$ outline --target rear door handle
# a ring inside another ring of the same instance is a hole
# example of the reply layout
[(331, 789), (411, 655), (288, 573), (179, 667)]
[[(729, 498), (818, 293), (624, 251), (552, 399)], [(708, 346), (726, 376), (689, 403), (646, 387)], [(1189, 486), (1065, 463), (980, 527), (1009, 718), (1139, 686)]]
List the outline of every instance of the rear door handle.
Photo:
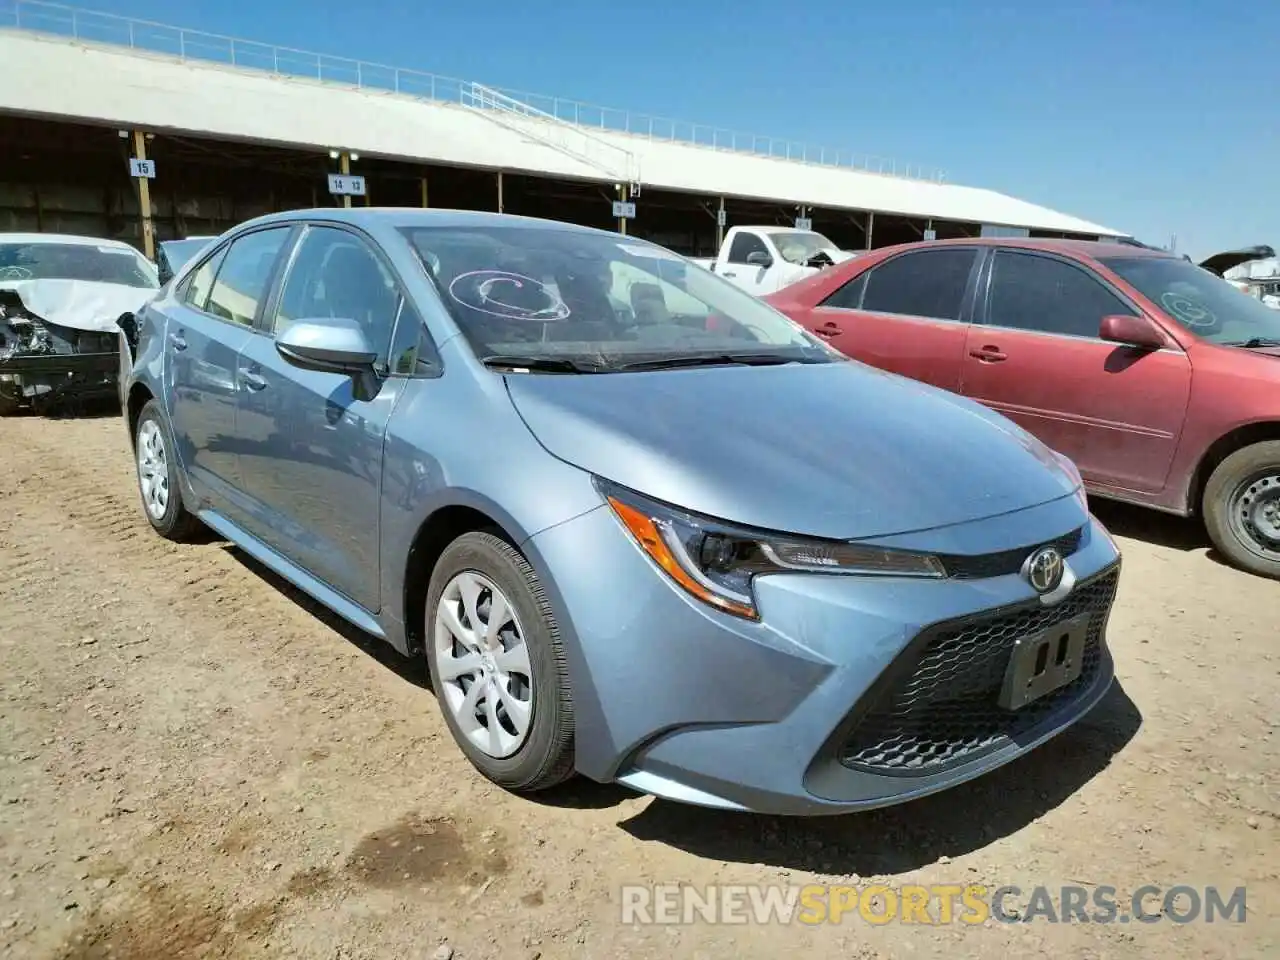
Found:
[(246, 386), (253, 390), (261, 390), (266, 388), (267, 382), (265, 378), (258, 373), (248, 370), (242, 369), (240, 372), (240, 379)]
[(736, 277), (736, 272), (729, 272), (727, 271), (720, 274), (725, 277), (728, 278)]
[(171, 333), (169, 336), (169, 340), (174, 349), (178, 351), (185, 350), (188, 346), (187, 342), (180, 332), (178, 333)]
[(1007, 359), (1007, 355), (997, 347), (993, 345), (985, 345), (978, 349), (970, 350), (969, 355), (981, 361), (990, 363), (1003, 361)]
[(843, 332), (839, 325), (833, 322), (829, 321), (814, 329), (814, 333), (819, 336), (826, 338), (840, 336)]

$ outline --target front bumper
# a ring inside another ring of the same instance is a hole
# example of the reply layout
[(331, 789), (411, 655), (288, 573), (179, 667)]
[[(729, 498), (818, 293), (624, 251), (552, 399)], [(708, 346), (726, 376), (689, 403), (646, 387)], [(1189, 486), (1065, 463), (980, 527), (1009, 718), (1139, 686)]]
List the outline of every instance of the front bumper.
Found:
[[(1070, 497), (993, 524), (981, 522), (947, 532), (947, 543), (979, 544), (984, 555), (1038, 546), (1084, 526), (1076, 548), (1066, 560), (1078, 582), (1065, 600), (1047, 608), (1018, 573), (938, 581), (776, 574), (756, 581), (761, 623), (750, 623), (713, 611), (670, 584), (635, 546), (606, 507), (537, 535), (526, 546), (552, 592), (566, 642), (575, 699), (578, 771), (678, 801), (722, 808), (784, 814), (838, 813), (894, 804), (950, 787), (1008, 762), (1073, 724), (1104, 696), (1114, 675), (1105, 635), (1119, 572), (1119, 557), (1110, 535)], [(1081, 614), (1090, 616), (1083, 670), (1078, 680), (1016, 711), (1005, 711), (994, 703), (1016, 638)]]
[(48, 353), (44, 354), (19, 354), (0, 361), (0, 394), (21, 405), (55, 402), (69, 398), (90, 399), (116, 395), (120, 360), (118, 353)]

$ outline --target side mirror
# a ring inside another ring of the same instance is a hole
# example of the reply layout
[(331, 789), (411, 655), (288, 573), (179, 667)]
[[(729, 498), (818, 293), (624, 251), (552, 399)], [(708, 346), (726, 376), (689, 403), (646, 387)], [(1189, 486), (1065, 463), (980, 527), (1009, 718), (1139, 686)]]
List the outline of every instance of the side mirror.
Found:
[(354, 319), (319, 319), (303, 319), (289, 326), (276, 340), (276, 348), (280, 355), (293, 365), (306, 369), (353, 374), (371, 371), (378, 355), (369, 343), (362, 327)]
[(1148, 318), (1138, 316), (1118, 315), (1112, 315), (1102, 318), (1099, 335), (1103, 340), (1139, 348), (1155, 350), (1167, 345), (1166, 335)]
[(771, 255), (764, 251), (753, 251), (747, 255), (746, 262), (751, 265), (767, 268), (773, 264), (773, 259)]

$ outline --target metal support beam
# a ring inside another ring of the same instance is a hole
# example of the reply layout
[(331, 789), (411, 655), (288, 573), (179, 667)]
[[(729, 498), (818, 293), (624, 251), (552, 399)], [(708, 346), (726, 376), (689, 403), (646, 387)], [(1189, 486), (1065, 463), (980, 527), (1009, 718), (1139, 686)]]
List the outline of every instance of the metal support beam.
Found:
[[(350, 176), (350, 156), (348, 152), (344, 150), (339, 154), (339, 161), (340, 173), (344, 176)], [(348, 208), (352, 206), (351, 196), (345, 193), (342, 198), (344, 207)]]
[(502, 171), (497, 171), (497, 213), (504, 213), (504, 180)]
[(429, 207), (428, 186), (428, 179), (424, 174), (420, 179), (421, 205), (424, 209)]
[(717, 252), (723, 246), (727, 216), (725, 208), (724, 198), (722, 195), (719, 199), (719, 203), (716, 216), (717, 222), (717, 237), (716, 248)]
[[(145, 177), (137, 177), (139, 211), (144, 255), (150, 260), (155, 260), (155, 244), (154, 227), (151, 208), (149, 179)], [(132, 135), (134, 157), (141, 161), (146, 161), (145, 133), (140, 130), (133, 130)]]
[[(623, 203), (627, 202), (629, 198), (629, 185), (624, 183), (619, 186), (620, 198)], [(627, 233), (627, 221), (625, 216), (618, 218), (618, 229), (620, 234), (625, 236)]]
[(867, 213), (866, 237), (867, 249), (872, 250), (874, 222), (875, 215), (873, 210)]

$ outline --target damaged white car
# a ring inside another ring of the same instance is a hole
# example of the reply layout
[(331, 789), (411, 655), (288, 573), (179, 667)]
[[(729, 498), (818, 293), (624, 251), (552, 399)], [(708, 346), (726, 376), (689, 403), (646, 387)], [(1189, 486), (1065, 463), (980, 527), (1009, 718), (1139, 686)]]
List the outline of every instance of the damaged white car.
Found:
[(25, 408), (49, 409), (62, 404), (116, 395), (120, 364), (121, 318), (129, 318), (160, 288), (156, 267), (130, 245), (117, 241), (66, 235), (0, 233), (0, 416)]

